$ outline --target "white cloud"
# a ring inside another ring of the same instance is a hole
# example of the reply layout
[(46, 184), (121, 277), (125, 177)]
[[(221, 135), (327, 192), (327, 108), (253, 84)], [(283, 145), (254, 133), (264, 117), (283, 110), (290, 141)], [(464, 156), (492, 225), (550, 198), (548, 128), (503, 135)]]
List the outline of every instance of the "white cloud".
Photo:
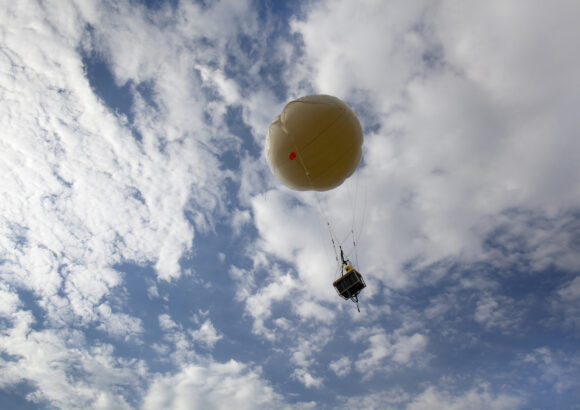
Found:
[[(229, 270), (229, 275), (236, 283), (236, 301), (245, 303), (244, 313), (253, 320), (252, 333), (259, 335), (270, 341), (276, 340), (278, 333), (275, 329), (281, 327), (277, 324), (286, 318), (272, 318), (272, 307), (274, 303), (283, 301), (295, 292), (296, 285), (295, 281), (290, 274), (281, 272), (278, 265), (271, 266), (267, 272), (262, 271), (267, 263), (266, 257), (258, 251), (253, 257), (253, 269), (243, 269), (232, 265)], [(272, 320), (276, 328), (269, 327), (268, 320)]]
[[(155, 344), (154, 349), (162, 356), (161, 360), (167, 362), (171, 361), (176, 366), (181, 367), (183, 363), (188, 363), (197, 360), (201, 356), (195, 348), (196, 344), (202, 345), (207, 349), (212, 349), (214, 344), (218, 340), (213, 340), (211, 332), (215, 330), (210, 322), (204, 329), (190, 330), (181, 323), (176, 322), (169, 314), (162, 314), (158, 316), (159, 327), (162, 333), (163, 344)], [(217, 337), (217, 334), (213, 336)]]
[(358, 4), (347, 1), (322, 2), (313, 3), (306, 11), (306, 18), (302, 20), (295, 20), (292, 25), (293, 30), (303, 37), (305, 58), (302, 60), (307, 67), (304, 71), (315, 90), (343, 97), (347, 96), (355, 89), (374, 90), (372, 97), (383, 96), (374, 101), (386, 108), (396, 103), (403, 86), (421, 65), (421, 55), (424, 50), (424, 40), (412, 29), (421, 22), (420, 17), (428, 2), (384, 2), (368, 1)]
[(6, 357), (0, 360), (0, 387), (5, 388), (26, 380), (34, 384), (34, 390), (26, 397), (29, 401), (39, 403), (47, 402), (52, 406), (60, 408), (86, 408), (94, 405), (106, 405), (108, 398), (115, 397), (121, 405), (125, 403), (125, 399), (117, 395), (118, 388), (122, 385), (125, 395), (138, 392), (146, 372), (145, 364), (138, 360), (124, 360), (115, 356), (112, 346), (105, 344), (88, 345), (82, 332), (71, 330), (34, 330), (35, 320), (30, 312), (21, 310), (12, 315), (11, 326), (5, 328), (0, 335), (0, 345)]
[(579, 326), (580, 324), (580, 276), (577, 276), (556, 292), (559, 298), (554, 303), (556, 308), (558, 308), (565, 312), (565, 322)]
[(415, 355), (424, 351), (428, 342), (428, 338), (422, 334), (416, 333), (410, 336), (401, 336), (392, 347), (393, 351), (392, 359), (397, 363), (406, 365), (412, 360)]
[(190, 333), (193, 340), (209, 349), (213, 349), (214, 345), (224, 336), (216, 330), (211, 321), (208, 318), (201, 326), (198, 330), (191, 331)]
[(127, 403), (125, 399), (121, 396), (108, 393), (100, 393), (97, 398), (93, 405), (95, 410), (129, 410), (133, 408), (132, 406)]
[[(155, 379), (142, 404), (145, 408), (230, 407), (252, 408), (315, 407), (320, 403), (286, 403), (258, 368), (235, 361), (216, 363), (196, 350), (211, 350), (228, 331), (216, 328), (205, 313), (195, 316), (193, 331), (168, 314), (158, 316), (160, 339), (150, 343), (154, 362), (179, 368), (155, 375), (139, 359), (122, 359), (116, 348), (89, 338), (111, 338), (127, 351), (140, 344), (148, 321), (129, 314), (124, 300), (115, 296), (131, 283), (115, 269), (126, 262), (152, 267), (161, 283), (146, 282), (150, 305), (167, 307), (174, 281), (184, 274), (180, 261), (194, 253), (200, 233), (218, 234), (217, 224), (228, 223), (236, 234), (256, 229), (259, 239), (247, 238), (248, 258), (229, 268), (241, 303), (255, 335), (267, 339), (275, 352), (285, 351), (293, 361), (288, 376), (324, 395), (325, 368), (343, 378), (352, 367), (365, 377), (419, 369), (428, 361), (428, 346), (434, 336), (420, 329), (419, 312), (388, 301), (391, 289), (404, 290), (448, 279), (453, 266), (483, 261), (493, 268), (545, 271), (552, 267), (575, 273), (579, 264), (577, 214), (569, 213), (580, 204), (580, 144), (577, 133), (579, 55), (576, 50), (578, 3), (490, 3), (374, 1), (306, 2), (290, 26), (290, 37), (277, 39), (279, 22), (265, 21), (253, 2), (229, 0), (205, 5), (186, 1), (151, 12), (142, 4), (71, 0), (38, 2), (24, 0), (5, 4), (0, 10), (0, 85), (3, 95), (0, 113), (0, 313), (7, 324), (0, 333), (0, 386), (5, 390), (24, 382), (36, 389), (26, 398), (53, 407), (129, 408), (143, 398), (147, 381)], [(358, 111), (366, 131), (364, 167), (341, 188), (316, 196), (282, 189), (240, 136), (234, 135), (224, 115), (234, 106), (261, 147), (270, 120), (281, 110), (281, 94), (289, 98), (312, 92), (332, 93), (346, 99)], [(367, 277), (369, 306), (358, 319), (365, 325), (349, 340), (364, 346), (326, 366), (320, 363), (322, 348), (334, 348), (332, 327), (348, 307), (331, 288), (336, 265), (324, 223), (317, 212), (319, 200), (341, 239), (351, 230), (353, 192), (359, 192), (354, 219), (362, 230), (359, 245), (360, 271)], [(469, 408), (513, 408), (523, 404), (514, 395), (497, 393), (483, 383), (459, 393), (427, 385), (416, 395), (397, 388), (346, 402), (350, 407)], [(483, 290), (469, 314), (489, 332), (508, 330), (519, 318), (521, 305), (511, 297), (493, 294), (495, 283), (454, 272), (459, 290)], [(134, 102), (127, 114), (114, 113), (89, 82), (80, 50), (105, 61), (117, 86), (124, 86)], [(577, 388), (577, 357), (567, 364), (562, 353), (546, 348), (532, 352), (524, 361), (539, 371), (559, 395)], [(573, 278), (553, 292), (553, 322), (563, 313), (574, 327), (578, 322), (578, 281)], [(464, 314), (456, 305), (463, 301), (455, 292), (449, 301), (432, 300), (422, 321)], [(240, 157), (240, 172), (224, 171), (219, 156), (226, 151)], [(241, 208), (232, 210), (226, 181), (234, 182)], [(388, 332), (378, 320), (403, 320), (400, 328)], [(224, 248), (218, 257), (221, 262), (233, 260)]]
[(251, 222), (251, 213), (247, 210), (236, 210), (233, 215), (232, 220), (232, 228), (234, 231), (234, 235), (236, 236), (240, 235), (242, 228), (246, 225)]
[(330, 362), (329, 367), (337, 376), (342, 377), (343, 377), (349, 374), (351, 370), (352, 364), (351, 360), (347, 357), (343, 357), (334, 361)]
[[(337, 266), (328, 234), (325, 230), (325, 222), (316, 208), (316, 200), (314, 196), (306, 194), (296, 196), (287, 190), (270, 190), (264, 196), (254, 197), (252, 202), (255, 223), (260, 235), (258, 243), (261, 249), (271, 255), (296, 265), (299, 280), (297, 284), (305, 296), (317, 300), (337, 302), (336, 293), (330, 285), (336, 277), (336, 270)], [(309, 315), (309, 311), (301, 308), (300, 313)]]
[[(224, 26), (217, 28), (214, 21), (202, 27), (190, 23), (203, 11), (196, 5), (183, 5), (182, 15), (146, 14), (143, 5), (64, 1), (50, 4), (23, 1), (2, 7), (0, 14), (3, 48), (0, 61), (3, 102), (0, 117), (0, 173), (5, 177), (0, 185), (0, 247), (2, 291), (1, 306), (3, 314), (14, 315), (20, 299), (8, 290), (15, 288), (33, 292), (34, 301), (47, 317), (42, 326), (85, 328), (92, 326), (110, 336), (132, 342), (143, 332), (142, 320), (122, 311), (124, 302), (111, 304), (114, 291), (122, 288), (125, 279), (113, 268), (124, 262), (152, 265), (160, 279), (171, 280), (183, 274), (179, 260), (193, 248), (194, 231), (213, 230), (213, 216), (222, 212), (223, 180), (233, 175), (219, 169), (217, 155), (221, 146), (236, 147), (239, 141), (228, 133), (222, 116), (215, 117), (210, 128), (204, 122), (205, 99), (202, 87), (214, 88), (229, 103), (237, 102), (236, 84), (224, 77), (222, 71), (209, 72), (209, 81), (204, 86), (193, 73), (210, 63), (217, 48), (209, 47), (194, 60), (189, 50), (195, 42), (213, 30), (213, 36), (223, 43), (235, 39), (241, 25), (251, 31), (259, 28), (251, 24), (253, 12), (241, 2), (206, 9), (212, 19), (223, 19)], [(80, 51), (105, 60), (117, 86), (125, 86), (135, 100), (127, 115), (111, 112), (89, 83)], [(84, 354), (86, 347), (81, 341), (52, 358), (67, 372), (67, 354)], [(55, 400), (65, 407), (90, 403), (93, 392), (75, 404), (76, 393), (69, 391)], [(194, 336), (202, 343), (212, 347), (218, 337), (208, 325)], [(186, 358), (191, 352), (191, 339), (174, 340), (176, 354)], [(55, 338), (54, 344), (65, 344), (66, 332), (44, 332)], [(36, 384), (36, 374), (24, 371), (10, 382), (27, 379)], [(103, 394), (96, 405), (105, 408), (113, 396)], [(146, 84), (152, 93), (146, 98), (135, 87)], [(39, 396), (53, 398), (40, 383)], [(159, 295), (155, 285), (150, 285), (150, 296)], [(157, 105), (157, 111), (150, 108), (148, 98)], [(230, 37), (224, 37), (224, 27), (230, 28)], [(11, 338), (4, 338), (2, 343), (11, 344)], [(134, 131), (139, 133), (140, 141), (135, 140)], [(94, 367), (95, 375), (103, 369)], [(190, 214), (193, 224), (185, 217)]]
[(424, 365), (426, 360), (426, 350), (429, 340), (427, 336), (418, 332), (407, 335), (408, 330), (401, 328), (390, 334), (379, 328), (372, 329), (363, 329), (355, 336), (355, 340), (367, 340), (369, 345), (367, 349), (359, 355), (358, 359), (355, 363), (356, 370), (366, 378), (370, 378), (377, 372), (382, 371), (391, 372), (400, 367), (419, 367)]
[[(572, 354), (554, 350), (547, 347), (540, 347), (525, 355), (521, 362), (529, 373), (531, 367), (536, 368), (539, 373), (539, 379), (543, 382), (549, 384), (554, 392), (560, 394), (567, 391), (577, 389), (580, 385), (580, 378), (578, 375), (578, 368), (580, 365), (580, 357), (575, 353)], [(535, 385), (538, 380), (531, 380)]]
[(467, 409), (512, 409), (521, 408), (526, 403), (526, 399), (515, 394), (491, 392), (488, 384), (480, 383), (467, 390), (463, 391), (449, 390), (443, 387), (429, 386), (420, 392), (412, 393), (399, 387), (395, 387), (391, 389), (365, 395), (345, 398), (345, 408), (386, 409), (405, 409), (409, 410), (432, 409), (450, 409), (454, 410)]
[(515, 300), (504, 296), (498, 295), (484, 294), (478, 299), (474, 315), (475, 321), (486, 327), (487, 329), (494, 328), (498, 328), (510, 332), (516, 330), (518, 323), (521, 319), (523, 312), (523, 306), (518, 306)]
[[(6, 51), (1, 62), (6, 72), (13, 73), (2, 80), (8, 103), (0, 120), (3, 127), (1, 172), (11, 176), (8, 184), (2, 184), (3, 205), (2, 242), (7, 250), (18, 245), (11, 232), (17, 227), (23, 227), (19, 255), (7, 255), (4, 276), (12, 282), (16, 280), (47, 298), (53, 297), (64, 280), (73, 304), (74, 313), (90, 320), (90, 306), (99, 298), (98, 294), (88, 295), (87, 290), (106, 292), (120, 282), (96, 284), (102, 273), (83, 276), (82, 281), (94, 280), (90, 287), (78, 287), (80, 277), (61, 277), (59, 265), (77, 271), (89, 265), (91, 271), (105, 272), (113, 265), (123, 261), (154, 262), (160, 278), (169, 279), (182, 275), (179, 260), (190, 248), (194, 231), (184, 216), (183, 211), (190, 211), (198, 229), (207, 230), (213, 226), (211, 214), (220, 210), (222, 191), (218, 182), (227, 174), (219, 172), (213, 146), (219, 143), (203, 123), (203, 100), (199, 98), (200, 83), (191, 77), (191, 70), (204, 62), (187, 61), (177, 45), (194, 41), (177, 19), (162, 34), (145, 16), (143, 6), (120, 5), (113, 11), (105, 4), (61, 2), (58, 7), (19, 3), (3, 10)], [(134, 125), (143, 138), (140, 145), (134, 140), (125, 118), (112, 115), (94, 94), (86, 79), (78, 49), (81, 42), (84, 48), (106, 57), (118, 85), (151, 81), (153, 98), (160, 108), (160, 113), (152, 113), (135, 89)], [(212, 7), (207, 12), (231, 22), (241, 13), (249, 12), (248, 5), (238, 4), (234, 8)], [(192, 5), (181, 11), (195, 15), (202, 10)], [(238, 97), (228, 91), (226, 95), (230, 104)], [(85, 29), (86, 21), (95, 27), (91, 35)], [(216, 123), (218, 134), (224, 126), (220, 117)], [(14, 272), (5, 272), (11, 263), (19, 267)], [(228, 23), (232, 37), (239, 27)], [(229, 79), (216, 82), (221, 90)], [(35, 23), (26, 31), (24, 21)], [(213, 34), (222, 39), (223, 29)], [(143, 47), (133, 47), (137, 38)], [(164, 47), (165, 42), (172, 42), (175, 47)], [(233, 138), (226, 132), (223, 142)], [(249, 18), (244, 25), (252, 30)], [(205, 27), (211, 32), (213, 23)]]
[(177, 328), (177, 324), (172, 320), (170, 315), (168, 314), (161, 314), (158, 319), (159, 320), (159, 324), (161, 328), (164, 332), (169, 332)]
[(298, 334), (290, 337), (288, 350), (291, 352), (291, 364), (295, 369), (291, 376), (306, 386), (305, 387), (310, 388), (314, 387), (319, 388), (323, 386), (324, 377), (316, 375), (315, 369), (318, 365), (317, 355), (332, 341), (333, 331), (327, 327), (321, 326), (317, 326), (315, 331)]
[(21, 303), (17, 293), (14, 292), (9, 286), (5, 284), (0, 282), (0, 315), (3, 317), (9, 317), (16, 313)]
[(580, 302), (580, 277), (577, 276), (564, 287), (558, 291), (558, 295), (564, 300), (572, 304)]
[(157, 287), (155, 284), (151, 284), (147, 289), (147, 295), (149, 299), (156, 299), (160, 297), (158, 288)]
[(141, 335), (144, 331), (141, 320), (125, 313), (119, 312), (114, 312), (109, 305), (104, 303), (97, 307), (96, 310), (99, 315), (100, 324), (97, 329), (103, 330), (113, 336), (122, 337), (126, 340), (138, 341), (137, 337)]
[(234, 407), (238, 409), (260, 409), (281, 408), (285, 407), (281, 397), (261, 376), (259, 368), (253, 368), (233, 360), (228, 362), (190, 365), (184, 367), (179, 374), (168, 376), (160, 376), (155, 379), (144, 400), (143, 409), (188, 409), (195, 408), (228, 409)]
[(427, 319), (432, 321), (437, 320), (441, 320), (451, 309), (452, 311), (457, 304), (455, 295), (447, 293), (445, 294), (434, 298), (430, 301), (430, 305), (424, 310), (424, 314)]
[(371, 393), (362, 396), (348, 397), (344, 396), (345, 408), (383, 409), (385, 410), (405, 408), (402, 406), (409, 401), (411, 395), (400, 388), (385, 389), (379, 392)]
[(323, 378), (314, 376), (307, 371), (306, 369), (302, 368), (298, 368), (292, 373), (292, 377), (302, 383), (305, 387), (310, 388), (314, 387), (317, 388), (321, 387), (323, 383)]
[(485, 384), (466, 391), (462, 394), (455, 394), (430, 387), (413, 399), (406, 409), (413, 410), (443, 408), (452, 410), (467, 409), (513, 409), (521, 407), (524, 403), (523, 399), (515, 395), (505, 394), (493, 394)]
[[(579, 10), (575, 2), (563, 2), (557, 7), (546, 8), (540, 1), (524, 5), (480, 4), (474, 8), (452, 1), (435, 3), (375, 2), (354, 5), (346, 2), (317, 2), (308, 7), (304, 19), (294, 21), (293, 29), (303, 40), (305, 76), (299, 79), (310, 83), (312, 91), (336, 94), (363, 107), (361, 119), (369, 129), (365, 136), (365, 168), (359, 170), (369, 186), (367, 220), (359, 246), (368, 273), (397, 288), (413, 285), (408, 266), (419, 269), (449, 257), (472, 261), (483, 259), (493, 261), (494, 255), (483, 252), (483, 242), (492, 224), (502, 224), (489, 218), (512, 208), (545, 212), (549, 218), (561, 212), (565, 215), (580, 202), (580, 184), (575, 176), (580, 173), (580, 149), (575, 129), (576, 117), (572, 108), (579, 103), (575, 73), (580, 67), (578, 53), (572, 52), (569, 40), (579, 33), (571, 18)], [(565, 241), (566, 232), (539, 238), (530, 256), (539, 261), (531, 267), (539, 270), (552, 263), (571, 269), (578, 265), (576, 249)], [(334, 221), (349, 212), (339, 190), (326, 194)], [(527, 228), (524, 234), (532, 236), (535, 229)], [(301, 84), (297, 80), (292, 85), (299, 91)]]
[(310, 301), (304, 301), (294, 308), (299, 315), (299, 316), (305, 320), (314, 320), (330, 324), (334, 321), (335, 314), (332, 310), (317, 303)]
[(492, 265), (500, 269), (512, 268), (516, 267), (522, 270), (544, 271), (552, 267), (571, 272), (575, 272), (580, 263), (578, 252), (577, 236), (580, 228), (574, 213), (560, 212), (552, 216), (547, 215), (546, 212), (536, 212), (512, 210), (508, 210), (493, 218), (489, 223), (495, 228), (488, 235), (488, 244), (484, 253)]
[[(2, 86), (6, 91), (6, 102), (0, 118), (2, 128), (0, 172), (9, 177), (2, 185), (1, 230), (4, 263), (1, 272), (4, 281), (31, 291), (40, 298), (37, 304), (47, 311), (49, 324), (65, 324), (99, 322), (102, 329), (113, 335), (140, 332), (140, 321), (124, 313), (112, 313), (103, 300), (108, 298), (112, 289), (121, 285), (122, 279), (111, 267), (123, 261), (155, 262), (160, 277), (168, 279), (180, 275), (179, 258), (191, 245), (193, 230), (182, 214), (188, 199), (190, 184), (203, 177), (183, 161), (184, 154), (193, 159), (203, 154), (194, 143), (185, 141), (160, 152), (154, 146), (150, 131), (142, 129), (145, 144), (138, 146), (123, 119), (112, 115), (94, 95), (86, 79), (78, 49), (84, 27), (70, 2), (44, 8), (37, 4), (20, 2), (2, 9), (1, 17), (6, 47), (0, 61), (4, 72), (12, 74), (2, 77)], [(211, 163), (211, 156), (202, 160)]]

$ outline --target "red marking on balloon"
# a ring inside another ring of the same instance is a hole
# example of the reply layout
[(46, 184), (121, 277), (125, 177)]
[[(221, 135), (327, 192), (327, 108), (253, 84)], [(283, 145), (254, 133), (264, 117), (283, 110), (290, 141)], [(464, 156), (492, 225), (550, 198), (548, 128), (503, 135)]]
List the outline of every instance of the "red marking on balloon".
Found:
[(291, 160), (295, 159), (296, 155), (296, 153), (295, 152), (291, 152), (289, 155), (289, 159)]

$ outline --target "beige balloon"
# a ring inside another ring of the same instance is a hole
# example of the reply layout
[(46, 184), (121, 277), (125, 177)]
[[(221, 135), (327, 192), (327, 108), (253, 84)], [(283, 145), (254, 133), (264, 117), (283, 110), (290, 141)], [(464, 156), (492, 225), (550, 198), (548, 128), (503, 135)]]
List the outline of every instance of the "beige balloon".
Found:
[(266, 157), (271, 170), (279, 180), (291, 189), (324, 191), (337, 187), (353, 174), (359, 164), (362, 153), (363, 134), (360, 122), (350, 107), (338, 98), (327, 95), (309, 95), (290, 102), (285, 106), (281, 113), (270, 125), (265, 145)]

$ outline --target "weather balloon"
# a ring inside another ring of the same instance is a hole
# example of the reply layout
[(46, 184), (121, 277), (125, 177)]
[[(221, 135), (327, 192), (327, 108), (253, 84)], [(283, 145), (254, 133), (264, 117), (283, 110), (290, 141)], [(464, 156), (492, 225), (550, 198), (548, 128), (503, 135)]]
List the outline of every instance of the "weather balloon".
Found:
[(337, 187), (356, 170), (361, 158), (362, 152), (363, 135), (360, 123), (353, 111), (340, 99), (327, 95), (309, 95), (290, 102), (285, 106), (281, 113), (270, 125), (265, 146), (267, 161), (274, 175), (289, 188), (303, 191), (307, 190), (324, 191)]
[[(317, 191), (325, 191), (340, 186), (358, 167), (362, 153), (363, 134), (359, 120), (351, 109), (340, 99), (327, 95), (309, 95), (290, 102), (285, 106), (281, 113), (270, 125), (265, 145), (266, 157), (273, 174), (283, 183), (291, 189), (302, 191), (310, 190)], [(366, 285), (362, 276), (345, 256), (339, 242), (340, 262), (336, 249), (336, 243), (331, 225), (327, 218), (327, 224), (341, 275), (332, 283), (339, 295), (356, 303), (358, 308), (358, 295)], [(356, 248), (354, 229), (354, 215), (352, 232), (353, 248)]]

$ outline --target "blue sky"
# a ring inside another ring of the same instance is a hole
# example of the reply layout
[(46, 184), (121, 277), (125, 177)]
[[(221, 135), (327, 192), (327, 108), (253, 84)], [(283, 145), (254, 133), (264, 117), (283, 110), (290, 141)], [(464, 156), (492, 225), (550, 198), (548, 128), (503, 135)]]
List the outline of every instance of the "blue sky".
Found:
[[(580, 400), (580, 140), (577, 111), (580, 101), (577, 2), (358, 1), (158, 1), (24, 0), (0, 6), (0, 404), (5, 408), (181, 409), (271, 408), (458, 409), (575, 408)], [(365, 136), (363, 160), (356, 174), (335, 190), (318, 194), (291, 191), (274, 179), (262, 153), (269, 124), (289, 100), (315, 93), (337, 95), (359, 115)], [(367, 282), (359, 308), (339, 297), (332, 287), (337, 267), (320, 206)], [(356, 255), (349, 234), (354, 226), (358, 244)]]

